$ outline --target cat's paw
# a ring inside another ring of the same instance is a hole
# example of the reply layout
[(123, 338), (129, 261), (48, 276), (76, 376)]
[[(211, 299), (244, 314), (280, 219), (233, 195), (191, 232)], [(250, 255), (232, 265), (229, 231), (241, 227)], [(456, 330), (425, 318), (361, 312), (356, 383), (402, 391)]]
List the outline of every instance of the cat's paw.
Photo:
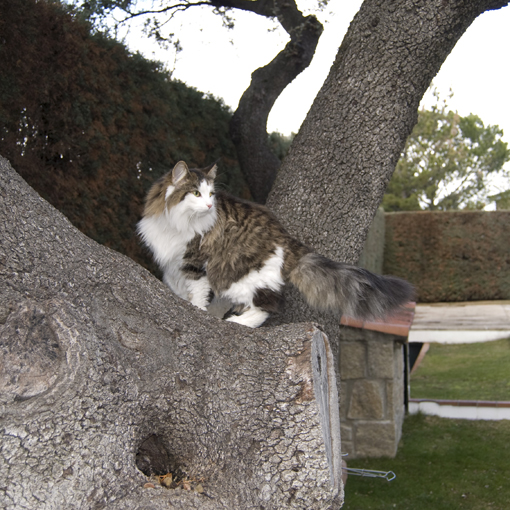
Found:
[(242, 313), (238, 315), (232, 315), (225, 320), (233, 322), (247, 326), (247, 327), (256, 328), (262, 325), (267, 318), (269, 317), (269, 313), (264, 311), (256, 307), (252, 307), (247, 309)]

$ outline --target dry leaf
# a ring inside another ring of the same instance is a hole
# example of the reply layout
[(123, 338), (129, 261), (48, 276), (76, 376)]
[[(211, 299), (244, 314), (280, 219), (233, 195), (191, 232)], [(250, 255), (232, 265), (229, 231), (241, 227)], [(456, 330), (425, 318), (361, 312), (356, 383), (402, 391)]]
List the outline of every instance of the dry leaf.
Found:
[(168, 488), (172, 485), (173, 481), (173, 477), (171, 473), (166, 475), (161, 478), (161, 484), (167, 487)]

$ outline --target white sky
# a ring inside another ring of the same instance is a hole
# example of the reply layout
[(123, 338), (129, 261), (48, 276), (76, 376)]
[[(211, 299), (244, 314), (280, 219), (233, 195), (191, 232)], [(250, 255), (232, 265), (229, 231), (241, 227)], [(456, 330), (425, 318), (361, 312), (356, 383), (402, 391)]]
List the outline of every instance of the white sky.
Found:
[[(252, 72), (272, 60), (288, 40), (287, 34), (273, 22), (255, 14), (242, 12), (236, 13), (236, 27), (232, 30), (223, 29), (221, 18), (205, 8), (195, 8), (178, 16), (164, 27), (163, 33), (175, 32), (184, 50), (177, 55), (171, 50), (163, 50), (140, 33), (135, 23), (131, 25), (125, 41), (132, 51), (139, 51), (149, 58), (162, 61), (173, 73), (173, 77), (221, 99), (234, 110), (243, 91), (248, 87)], [(498, 124), (505, 132), (504, 140), (510, 143), (509, 57), (510, 47), (510, 6), (502, 9), (482, 14), (461, 38), (433, 82), (443, 98), (447, 98), (451, 87), (455, 95), (447, 101), (451, 109), (462, 115), (477, 114), (485, 124)], [(287, 87), (274, 106), (268, 121), (268, 131), (278, 131), (284, 134), (297, 132), (328, 72), (350, 22), (361, 4), (362, 0), (330, 0), (327, 9), (316, 14), (325, 27), (311, 65)], [(307, 14), (306, 6), (314, 7), (312, 0), (298, 0), (298, 5)], [(433, 104), (432, 95), (428, 93), (422, 102), (426, 107)]]

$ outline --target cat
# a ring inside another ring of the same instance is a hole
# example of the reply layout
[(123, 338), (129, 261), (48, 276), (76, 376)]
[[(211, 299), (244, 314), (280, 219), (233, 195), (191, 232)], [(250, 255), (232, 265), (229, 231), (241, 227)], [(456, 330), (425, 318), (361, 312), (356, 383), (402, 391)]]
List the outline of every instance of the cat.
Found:
[(205, 311), (214, 297), (228, 299), (233, 306), (224, 318), (230, 321), (254, 328), (263, 324), (270, 314), (278, 309), (284, 284), (290, 282), (301, 292), (312, 307), (337, 311), (362, 320), (385, 316), (413, 298), (413, 287), (405, 281), (394, 277), (380, 276), (358, 267), (330, 260), (290, 236), (272, 213), (264, 206), (239, 199), (215, 188), (216, 164), (204, 169), (189, 169), (185, 162), (179, 161), (173, 169), (154, 183), (147, 196), (143, 216), (138, 225), (138, 233), (151, 251), (163, 274), (163, 282), (179, 296)]

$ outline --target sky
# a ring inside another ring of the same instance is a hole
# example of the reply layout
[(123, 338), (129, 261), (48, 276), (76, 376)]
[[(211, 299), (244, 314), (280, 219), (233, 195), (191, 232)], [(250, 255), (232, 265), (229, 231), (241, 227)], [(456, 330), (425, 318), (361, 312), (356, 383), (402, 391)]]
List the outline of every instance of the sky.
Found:
[[(193, 8), (190, 12), (179, 14), (163, 28), (163, 33), (176, 33), (183, 50), (176, 55), (172, 49), (164, 50), (141, 33), (141, 20), (133, 22), (119, 32), (132, 51), (139, 51), (147, 57), (164, 62), (174, 77), (206, 93), (211, 93), (235, 110), (240, 97), (249, 84), (252, 72), (272, 60), (287, 42), (288, 36), (276, 23), (251, 13), (237, 12), (234, 30), (228, 30), (222, 26), (222, 19), (207, 8)], [(461, 38), (443, 65), (433, 82), (443, 99), (447, 99), (449, 107), (463, 116), (473, 112), (486, 124), (499, 125), (505, 132), (503, 139), (510, 144), (510, 101), (508, 92), (510, 83), (509, 55), (510, 51), (510, 6), (499, 10), (487, 12), (478, 17)], [(268, 119), (268, 131), (278, 131), (283, 134), (297, 132), (328, 73), (348, 26), (361, 5), (362, 0), (331, 0), (322, 12), (315, 11), (313, 0), (298, 0), (298, 5), (305, 14), (314, 12), (325, 27), (311, 65), (289, 85), (278, 99)], [(429, 108), (435, 101), (430, 90), (421, 103)], [(498, 182), (497, 186), (509, 187), (508, 182)], [(451, 88), (454, 97), (448, 98)]]

